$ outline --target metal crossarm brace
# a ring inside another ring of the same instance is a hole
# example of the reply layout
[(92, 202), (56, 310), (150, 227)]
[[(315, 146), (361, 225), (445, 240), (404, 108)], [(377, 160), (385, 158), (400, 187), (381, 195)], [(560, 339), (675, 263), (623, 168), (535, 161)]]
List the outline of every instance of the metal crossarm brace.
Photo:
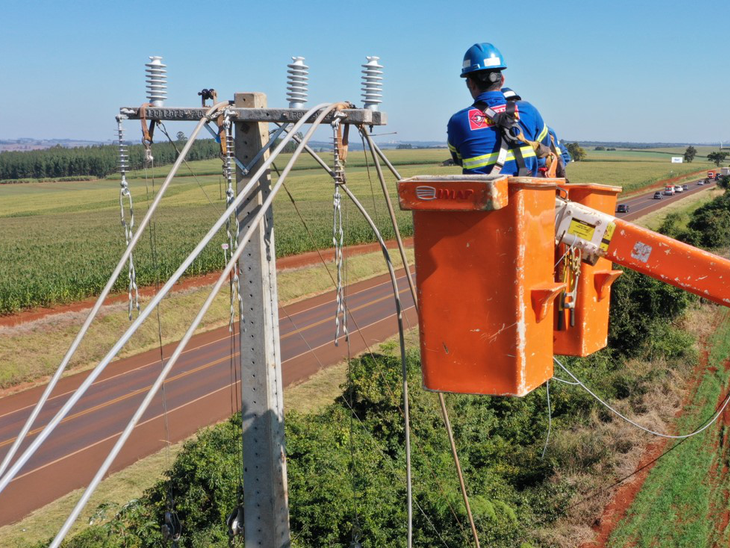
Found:
[[(288, 123), (297, 122), (306, 115), (307, 109), (278, 109), (256, 108), (242, 108), (236, 105), (229, 109), (233, 114), (232, 118), (235, 122), (258, 123)], [(199, 121), (206, 113), (206, 108), (154, 107), (148, 107), (145, 112), (146, 120), (177, 121)], [(343, 116), (340, 123), (351, 124), (360, 124), (376, 126), (387, 124), (387, 117), (385, 113), (366, 109), (346, 109), (339, 111)], [(122, 107), (119, 112), (131, 119), (140, 119), (139, 112), (139, 107)], [(334, 113), (327, 116), (323, 122), (330, 123), (334, 118)], [(309, 122), (313, 121), (319, 113), (316, 113), (310, 117)]]

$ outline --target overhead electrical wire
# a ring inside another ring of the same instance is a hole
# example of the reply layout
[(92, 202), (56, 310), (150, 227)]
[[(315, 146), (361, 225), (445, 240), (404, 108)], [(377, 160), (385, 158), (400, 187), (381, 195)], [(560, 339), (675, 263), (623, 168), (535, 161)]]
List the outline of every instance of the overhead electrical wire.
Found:
[[(222, 272), (206, 300), (168, 361), (109, 454), (62, 527), (50, 545), (50, 548), (58, 548), (80, 513), (128, 439), (137, 423), (149, 405), (193, 335), (223, 284), (243, 253), (245, 246), (266, 214), (285, 179), (304, 147), (300, 144), (294, 152), (288, 164), (253, 218), (249, 228), (241, 239), (238, 247), (232, 253), (231, 258)], [(343, 108), (345, 103), (334, 103), (327, 105), (319, 105), (310, 110), (297, 124), (302, 124), (321, 109), (303, 140), (306, 143), (323, 120), (332, 110)], [(281, 151), (290, 137), (286, 137), (249, 182), (247, 186), (255, 184)], [(228, 209), (233, 210), (242, 202), (247, 193), (240, 193)], [(211, 230), (208, 235), (215, 234), (220, 227), (214, 225), (215, 231)], [(151, 303), (145, 310), (151, 308)]]
[[(369, 132), (364, 126), (360, 126), (360, 132), (366, 139), (371, 151), (378, 176), (385, 199), (401, 257), (416, 310), (418, 311), (418, 301), (407, 258), (395, 215), (380, 164), (376, 157), (376, 152), (384, 161), (396, 178), (400, 180), (401, 176), (371, 139)], [(476, 548), (480, 548), (478, 534), (471, 510), (469, 499), (459, 459), (443, 393), (438, 392), (438, 396), (445, 427), (450, 444), (463, 498)]]
[[(408, 516), (407, 547), (412, 547), (412, 507), (413, 503), (412, 490), (410, 427), (410, 420), (407, 375), (407, 364), (405, 354), (405, 347), (402, 312), (397, 281), (387, 248), (377, 227), (370, 217), (365, 209), (345, 184), (340, 184), (343, 190), (360, 211), (374, 232), (381, 246), (388, 267), (394, 294), (399, 329), (403, 382), (406, 455), (407, 481), (407, 510)], [(300, 146), (309, 152), (326, 170), (335, 179), (335, 172), (304, 143), (297, 137), (295, 137)], [(293, 129), (289, 134), (294, 133)]]
[[(581, 498), (577, 501), (565, 507), (564, 512), (567, 512), (590, 501), (594, 501), (595, 497), (613, 489), (650, 467), (664, 457), (678, 448), (684, 443), (692, 438), (686, 437), (677, 441), (676, 443), (656, 457), (647, 462), (632, 472), (616, 480), (612, 483), (606, 486), (584, 492), (580, 494)], [(729, 391), (715, 408), (716, 413), (725, 407), (730, 400), (730, 393)], [(716, 419), (716, 415), (714, 415), (700, 424), (697, 429), (711, 425)], [(552, 520), (548, 518), (542, 518), (533, 523), (537, 526), (543, 525)], [(566, 384), (579, 385), (579, 382), (572, 383), (566, 382)]]
[[(117, 265), (88, 315), (81, 328), (34, 408), (14, 442), (0, 465), (0, 478), (2, 478), (15, 455), (41, 411), (61, 377), (67, 366), (86, 334), (90, 326), (111, 290), (148, 224), (159, 204), (182, 161), (187, 154), (197, 135), (208, 119), (217, 109), (227, 105), (227, 102), (222, 102), (213, 106), (206, 112), (206, 116), (199, 121), (192, 134), (162, 185), (128, 245), (122, 254)], [(5, 488), (0, 487), (0, 492)]]
[[(0, 493), (4, 490), (10, 482), (80, 398), (139, 327), (156, 307), (199, 254), (207, 245), (230, 216), (245, 199), (256, 183), (290, 139), (287, 135), (280, 143), (272, 154), (262, 165), (232, 203), (170, 278), (140, 314), (99, 364), (90, 373), (76, 391), (38, 435), (32, 443), (0, 480)], [(183, 150), (186, 154), (205, 121), (201, 120)], [(180, 156), (173, 166), (173, 170), (168, 176), (166, 182), (170, 180), (181, 163), (184, 156)], [(309, 117), (318, 110), (327, 107), (327, 104), (321, 104), (311, 110)], [(307, 118), (301, 118), (294, 127), (299, 128), (306, 122)], [(135, 238), (139, 238), (141, 231), (137, 231)], [(123, 260), (126, 260), (129, 250), (126, 251)], [(121, 267), (117, 267), (116, 275), (121, 271)]]
[[(452, 448), (452, 454), (457, 464), (458, 477), (461, 485), (462, 492), (466, 497), (466, 490), (461, 469), (458, 463), (458, 455), (454, 452), (456, 451), (447, 411), (445, 407), (445, 403), (443, 395), (439, 394), (442, 411)], [(376, 225), (370, 217), (365, 212), (364, 208), (360, 206), (361, 211), (363, 211), (366, 219), (369, 223), (377, 238), (382, 247), (387, 250), (383, 239)], [(309, 146), (305, 146), (305, 150), (334, 178), (335, 174), (329, 167)], [(473, 536), (477, 548), (479, 547), (478, 537), (471, 513), (468, 498), (466, 498), (465, 502), (470, 518)], [(293, 197), (284, 184), (285, 189), (295, 209), (306, 229), (313, 242), (313, 237), (299, 211)], [(333, 283), (336, 285), (336, 282), (326, 266), (324, 259), (319, 251), (318, 252), (321, 260)], [(412, 282), (411, 285), (411, 293), (417, 310), (417, 301), (413, 289)], [(398, 238), (402, 258), (405, 259), (402, 241)], [(448, 503), (457, 522), (459, 521), (450, 503)], [(384, 186), (384, 179), (381, 172), (379, 172), (381, 182)], [(365, 341), (366, 347), (372, 356), (372, 350), (370, 350), (369, 345)], [(400, 179), (400, 177), (391, 165), (391, 169), (393, 170), (396, 177)], [(408, 268), (408, 264), (406, 260), (403, 261), (407, 270)], [(395, 228), (396, 234), (400, 235), (396, 224)], [(296, 135), (294, 138), (298, 143), (300, 140)], [(395, 224), (396, 221), (393, 214), (391, 218)], [(355, 323), (356, 329), (360, 332), (359, 326)], [(305, 339), (305, 342), (311, 351), (312, 350)], [(350, 193), (351, 199), (354, 199), (354, 195)], [(399, 291), (396, 290), (396, 295), (399, 295)], [(354, 318), (350, 319), (354, 322)], [(363, 137), (363, 144), (364, 142), (364, 135)], [(371, 144), (375, 144), (370, 141)]]
[[(324, 369), (324, 366), (303, 334), (302, 330), (297, 326), (293, 319), (288, 313), (285, 306), (282, 305), (281, 308), (294, 327), (295, 330), (300, 336), (310, 352), (312, 353), (320, 367)], [(294, 198), (288, 190), (286, 184), (282, 186), (287, 193), (298, 216), (310, 238), (311, 243), (316, 245), (312, 234), (296, 204)], [(361, 329), (354, 317), (349, 311), (346, 303), (345, 305), (351, 320), (355, 326), (357, 332), (360, 336), (362, 341), (370, 356), (374, 357), (373, 351), (365, 338), (363, 337)], [(326, 264), (326, 262), (318, 248), (317, 250), (320, 260), (334, 287), (336, 287), (336, 281)], [(447, 498), (446, 502), (459, 527), (464, 531), (463, 527), (456, 512)], [(431, 470), (433, 476), (442, 494), (444, 493), (443, 486), (440, 484), (439, 479)], [(312, 151), (311, 153), (316, 160), (322, 162), (320, 158)], [(382, 239), (378, 232), (376, 226), (376, 237)], [(390, 396), (394, 397), (394, 393), (390, 392)], [(323, 167), (327, 168), (326, 163)]]
[(412, 547), (412, 506), (413, 502), (412, 491), (412, 485), (410, 427), (410, 409), (408, 391), (408, 377), (404, 335), (402, 310), (395, 271), (386, 245), (376, 226), (363, 206), (344, 183), (342, 189), (358, 209), (374, 231), (378, 240), (387, 265), (393, 289), (396, 308), (396, 313), (398, 324), (400, 349), (402, 369), (402, 384), (404, 407), (407, 480), (408, 526), (408, 536), (407, 547)]
[(641, 425), (627, 417), (614, 408), (598, 396), (570, 371), (554, 356), (554, 361), (580, 386), (605, 407), (620, 418), (639, 429), (655, 436), (670, 439), (684, 439), (692, 437), (699, 434), (711, 426), (721, 415), (730, 402), (730, 397), (727, 397), (720, 408), (710, 420), (702, 427), (688, 434), (678, 435), (672, 435), (655, 431)]

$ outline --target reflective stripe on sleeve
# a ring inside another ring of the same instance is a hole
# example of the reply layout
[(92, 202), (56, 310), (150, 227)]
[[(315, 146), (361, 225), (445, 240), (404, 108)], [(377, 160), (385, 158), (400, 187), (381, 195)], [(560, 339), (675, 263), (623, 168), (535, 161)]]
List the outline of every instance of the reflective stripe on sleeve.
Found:
[[(499, 151), (490, 154), (464, 159), (463, 160), (463, 168), (471, 170), (491, 165), (496, 164), (499, 155)], [(534, 157), (536, 156), (535, 152), (531, 146), (524, 146), (519, 147), (522, 154), (523, 158)], [(506, 157), (505, 162), (514, 161), (515, 159), (513, 150), (509, 150)]]
[(460, 159), (462, 158), (460, 153), (459, 152), (451, 143), (447, 143), (449, 151), (453, 154), (458, 158)]
[(548, 129), (547, 125), (544, 125), (543, 129), (542, 129), (537, 138), (536, 141), (541, 142), (544, 140), (548, 133)]

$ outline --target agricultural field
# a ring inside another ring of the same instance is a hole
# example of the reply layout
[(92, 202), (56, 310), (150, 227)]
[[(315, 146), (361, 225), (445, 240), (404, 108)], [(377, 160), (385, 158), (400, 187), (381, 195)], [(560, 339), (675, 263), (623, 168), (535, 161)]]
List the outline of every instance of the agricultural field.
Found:
[(627, 193), (635, 191), (662, 180), (698, 172), (714, 167), (714, 165), (702, 158), (696, 158), (693, 163), (685, 164), (671, 164), (669, 155), (659, 152), (647, 150), (635, 151), (622, 150), (612, 151), (596, 151), (588, 149), (586, 159), (580, 162), (573, 162), (568, 167), (568, 177), (571, 182), (589, 182), (621, 186)]
[[(663, 148), (659, 148), (645, 149), (648, 151), (679, 156), (683, 155), (687, 147), (665, 147)], [(695, 161), (699, 159), (704, 158), (710, 153), (719, 151), (718, 147), (714, 146), (695, 146), (697, 153)]]
[[(0, 229), (3, 235), (0, 251), (0, 314), (10, 314), (26, 308), (72, 302), (99, 294), (125, 246), (119, 211), (119, 181), (116, 177), (97, 181), (16, 184), (0, 186)], [(220, 174), (220, 161), (206, 160), (183, 165), (165, 197), (151, 233), (143, 237), (134, 256), (138, 284), (148, 285), (171, 274), (224, 210), (225, 184)], [(297, 169), (290, 173), (284, 190), (275, 200), (276, 252), (279, 257), (331, 246), (333, 187), (327, 175), (308, 157), (302, 157)], [(704, 163), (673, 165), (668, 163), (666, 155), (653, 152), (589, 151), (587, 160), (568, 166), (568, 175), (571, 182), (603, 183), (621, 186), (627, 191), (636, 190), (668, 177), (704, 169)], [(386, 238), (394, 237), (372, 160), (361, 152), (350, 152), (347, 166), (348, 185), (366, 207)], [(425, 174), (451, 174), (460, 172), (458, 167), (440, 165), (449, 155), (445, 149), (388, 150), (387, 155), (403, 177)], [(134, 203), (135, 218), (138, 225), (169, 168), (165, 167), (143, 172), (132, 172), (128, 179)], [(374, 241), (374, 235), (353, 206), (343, 199), (343, 216), (347, 244)], [(214, 241), (194, 263), (186, 274), (197, 275), (223, 268), (221, 244), (227, 239), (223, 228)], [(411, 215), (397, 210), (401, 232), (408, 236), (412, 231)], [(386, 170), (392, 201), (397, 202), (394, 177)], [(126, 291), (127, 279), (123, 273), (115, 288), (116, 292)], [(286, 154), (278, 163), (282, 167), (289, 158)]]

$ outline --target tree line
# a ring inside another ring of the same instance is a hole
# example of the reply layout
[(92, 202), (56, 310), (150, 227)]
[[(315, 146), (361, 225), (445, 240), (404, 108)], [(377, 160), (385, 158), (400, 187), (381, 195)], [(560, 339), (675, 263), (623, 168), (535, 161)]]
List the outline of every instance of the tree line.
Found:
[[(119, 148), (117, 144), (85, 147), (67, 148), (58, 145), (48, 149), (29, 151), (8, 151), (0, 153), (0, 180), (36, 179), (87, 176), (102, 178), (118, 171), (119, 165)], [(152, 154), (156, 166), (171, 164), (176, 160), (179, 151), (184, 145), (184, 138), (176, 143), (166, 142), (152, 144)], [(220, 146), (214, 139), (200, 139), (194, 143), (187, 157), (188, 161), (211, 159), (220, 156)], [(144, 147), (140, 144), (127, 146), (129, 170), (143, 169)]]

